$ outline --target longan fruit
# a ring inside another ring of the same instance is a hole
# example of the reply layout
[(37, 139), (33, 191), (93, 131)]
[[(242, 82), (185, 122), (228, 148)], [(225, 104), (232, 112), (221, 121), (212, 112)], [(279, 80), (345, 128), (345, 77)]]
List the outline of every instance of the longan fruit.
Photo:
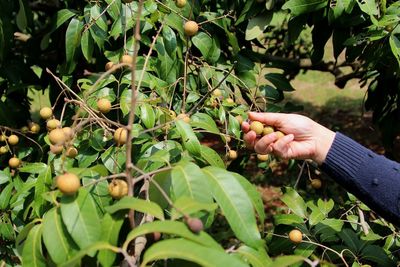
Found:
[(66, 139), (65, 135), (63, 130), (59, 128), (53, 130), (52, 129), (48, 135), (49, 139), (49, 141), (54, 145), (62, 145), (65, 143)]
[(189, 122), (191, 121), (189, 116), (186, 114), (182, 113), (180, 114), (175, 118), (178, 120), (182, 120), (187, 123), (191, 123)]
[(63, 150), (64, 147), (61, 145), (50, 145), (50, 152), (56, 155), (61, 154)]
[(104, 98), (102, 98), (97, 101), (97, 108), (100, 112), (104, 114), (110, 112), (111, 108), (111, 103), (108, 99)]
[(128, 185), (126, 181), (118, 179), (117, 179), (113, 181), (108, 185), (108, 190), (111, 197), (115, 199), (119, 199), (127, 195), (128, 193)]
[(226, 101), (226, 103), (231, 104), (235, 103), (235, 101), (231, 98), (227, 98)]
[(59, 120), (55, 119), (51, 119), (47, 121), (46, 126), (49, 131), (50, 131), (57, 128), (61, 126), (61, 122)]
[(17, 168), (19, 167), (21, 163), (20, 159), (15, 156), (11, 158), (10, 157), (8, 164), (9, 162), (9, 167), (12, 168)]
[(133, 62), (133, 57), (130, 55), (126, 54), (122, 56), (121, 61), (123, 63), (128, 64), (132, 64)]
[(44, 107), (40, 109), (39, 113), (41, 118), (45, 120), (46, 120), (52, 117), (53, 113), (52, 109), (49, 107)]
[(311, 186), (315, 189), (320, 189), (322, 187), (322, 183), (320, 179), (316, 178), (314, 179), (312, 179), (311, 182)]
[(176, 0), (176, 3), (175, 3), (177, 7), (181, 8), (185, 7), (185, 6), (187, 2), (187, 0)]
[(289, 236), (290, 241), (296, 244), (301, 243), (303, 237), (302, 232), (296, 229), (294, 229), (290, 231)]
[(40, 128), (39, 124), (38, 124), (34, 122), (32, 122), (31, 124), (30, 122), (29, 129), (30, 131), (35, 134), (39, 133), (40, 129)]
[(13, 145), (13, 146), (18, 144), (19, 140), (19, 137), (16, 135), (13, 134), (8, 137), (8, 141), (9, 145)]
[(66, 174), (59, 175), (56, 179), (56, 184), (58, 188), (63, 194), (68, 195), (72, 195), (76, 193), (79, 190), (80, 186), (80, 181), (77, 175), (76, 175), (72, 173), (64, 173)]
[(20, 127), (22, 128), (20, 129), (23, 134), (25, 134), (29, 132), (29, 128), (26, 126), (22, 126), (24, 127)]
[(0, 140), (1, 142), (5, 142), (6, 141), (8, 137), (3, 133), (0, 135)]
[(8, 147), (6, 146), (1, 146), (0, 149), (0, 156), (2, 154), (6, 154), (8, 151)]
[(67, 148), (66, 152), (66, 156), (70, 158), (74, 158), (78, 155), (78, 151), (75, 147), (71, 146)]
[(108, 71), (114, 67), (114, 63), (110, 61), (106, 63), (105, 66), (105, 70)]
[(250, 125), (250, 129), (254, 131), (257, 135), (261, 135), (263, 132), (264, 126), (261, 122), (257, 121), (252, 121)]
[(213, 96), (217, 97), (222, 96), (222, 91), (220, 89), (216, 89), (212, 92)]
[(279, 139), (285, 136), (285, 134), (280, 131), (277, 131), (275, 132), (278, 138)]
[(260, 161), (267, 161), (269, 159), (269, 155), (267, 154), (257, 154), (257, 159)]
[(63, 127), (62, 130), (64, 133), (66, 142), (67, 141), (69, 141), (73, 138), (74, 132), (72, 129), (73, 128), (67, 127)]
[(233, 160), (237, 158), (238, 157), (237, 152), (238, 151), (233, 150), (229, 150), (227, 154), (228, 158), (231, 160)]
[(261, 134), (266, 135), (273, 133), (275, 131), (273, 127), (269, 126), (265, 126), (263, 130), (263, 133)]
[(122, 145), (126, 143), (127, 139), (127, 131), (126, 129), (121, 127), (116, 130), (114, 134), (114, 139), (117, 144), (118, 145)]
[(202, 231), (204, 227), (203, 224), (203, 223), (200, 219), (196, 218), (188, 218), (186, 221), (186, 223), (191, 231), (194, 233), (198, 233)]
[(184, 31), (186, 35), (190, 37), (196, 35), (199, 29), (199, 28), (198, 24), (194, 21), (187, 21), (184, 25)]

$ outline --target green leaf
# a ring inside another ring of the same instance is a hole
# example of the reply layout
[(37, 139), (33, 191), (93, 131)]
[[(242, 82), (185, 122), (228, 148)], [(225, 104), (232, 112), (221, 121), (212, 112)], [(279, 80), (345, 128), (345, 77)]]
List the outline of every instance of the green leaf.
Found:
[(256, 211), (259, 218), (260, 224), (263, 225), (266, 217), (264, 209), (264, 204), (261, 198), (260, 194), (257, 190), (254, 184), (250, 183), (246, 178), (236, 173), (232, 173), (233, 175), (247, 193)]
[[(102, 220), (101, 227), (102, 230), (101, 235), (101, 241), (105, 241), (114, 246), (117, 246), (119, 234), (121, 228), (126, 214), (120, 213), (119, 214), (115, 214), (111, 216), (110, 214), (105, 214)], [(109, 250), (101, 250), (97, 257), (102, 266), (112, 266), (116, 258), (116, 252)]]
[(140, 105), (140, 117), (143, 123), (147, 129), (153, 128), (155, 124), (156, 116), (154, 111), (151, 105), (150, 105), (146, 103), (142, 103), (144, 104)]
[(205, 267), (225, 266), (248, 267), (244, 262), (221, 251), (206, 247), (185, 239), (171, 239), (162, 241), (156, 243), (146, 250), (141, 267), (143, 267), (151, 261), (160, 260), (170, 258), (176, 258), (194, 262)]
[(86, 60), (90, 62), (92, 59), (92, 57), (94, 49), (94, 43), (92, 38), (90, 34), (90, 31), (87, 30), (82, 33), (81, 44), (82, 53), (84, 56)]
[(22, 255), (22, 266), (36, 267), (47, 266), (46, 261), (43, 255), (42, 250), (42, 245), (41, 241), (42, 237), (42, 226), (43, 225), (40, 224), (33, 226), (31, 230), (30, 230), (26, 240), (24, 244)]
[(210, 190), (224, 214), (229, 224), (237, 237), (248, 245), (252, 247), (256, 248), (262, 245), (262, 241), (258, 229), (252, 203), (246, 191), (236, 179), (234, 174), (222, 169), (210, 166), (202, 169), (208, 181)]
[(284, 195), (283, 195), (281, 199), (293, 212), (295, 214), (303, 218), (306, 218), (306, 205), (303, 199), (293, 188), (287, 187), (286, 186), (286, 191)]
[(263, 14), (256, 17), (250, 19), (248, 23), (245, 35), (246, 40), (251, 40), (256, 38), (262, 35), (264, 30), (265, 30), (271, 21), (273, 16), (273, 12), (268, 12), (267, 14)]
[(24, 164), (21, 168), (20, 166), (19, 171), (21, 172), (34, 174), (38, 174), (43, 172), (46, 171), (47, 167), (48, 166), (44, 163), (37, 162), (35, 163), (28, 163)]
[(272, 264), (267, 265), (267, 267), (287, 267), (297, 263), (303, 262), (304, 261), (304, 257), (295, 255), (292, 255), (288, 256), (282, 256), (275, 258)]
[(0, 171), (0, 185), (6, 183), (10, 180), (9, 172), (6, 173), (5, 171), (1, 170)]
[(225, 164), (224, 162), (216, 151), (209, 147), (204, 145), (202, 145), (201, 148), (201, 157), (207, 161), (211, 166), (217, 167), (225, 169)]
[(379, 11), (375, 0), (365, 0), (359, 1), (360, 0), (356, 1), (361, 10), (370, 16), (378, 15), (379, 13)]
[(76, 245), (70, 236), (65, 226), (62, 221), (60, 210), (56, 208), (51, 208), (45, 215), (43, 219), (43, 241), (50, 256), (53, 261), (57, 264), (63, 263), (74, 254), (78, 251)]
[(218, 205), (214, 203), (202, 203), (188, 197), (181, 197), (174, 202), (174, 208), (171, 213), (171, 220), (176, 220), (182, 217), (184, 214), (187, 215), (193, 214), (203, 210), (206, 211), (213, 211), (217, 209)]
[(213, 38), (203, 32), (200, 32), (193, 37), (192, 36), (192, 41), (194, 45), (198, 48), (206, 60), (211, 62), (212, 63), (218, 61), (221, 52), (219, 42), (217, 38)]
[(263, 248), (259, 248), (259, 250), (256, 250), (250, 247), (246, 246), (240, 246), (236, 251), (237, 253), (254, 267), (264, 267), (268, 264), (272, 263), (272, 261), (268, 255)]
[(18, 27), (20, 31), (25, 31), (28, 25), (27, 18), (27, 16), (25, 6), (23, 1), (21, 0), (19, 0), (19, 7), (20, 7), (16, 17), (16, 21), (17, 27)]
[(131, 197), (124, 197), (115, 204), (106, 208), (106, 211), (112, 214), (120, 210), (127, 209), (131, 209), (147, 214), (149, 214), (161, 220), (164, 220), (164, 216), (163, 211), (156, 203), (149, 201), (137, 198)]
[(168, 220), (166, 221), (156, 221), (148, 223), (143, 224), (137, 227), (130, 232), (127, 237), (122, 247), (124, 249), (128, 248), (129, 243), (137, 237), (140, 236), (155, 232), (165, 233), (166, 234), (178, 236), (194, 242), (200, 245), (205, 246), (211, 248), (215, 250), (223, 251), (223, 249), (213, 238), (203, 231), (197, 234), (192, 233), (185, 224), (181, 222)]
[(9, 205), (9, 203), (11, 196), (13, 188), (14, 187), (12, 183), (10, 183), (5, 187), (4, 187), (0, 194), (0, 210), (5, 210)]
[(287, 78), (286, 78), (284, 74), (274, 73), (269, 73), (265, 75), (265, 78), (273, 84), (278, 90), (285, 91), (294, 91), (294, 89), (291, 85)]
[(389, 41), (391, 49), (391, 50), (393, 54), (397, 60), (399, 65), (400, 65), (400, 40), (393, 34), (391, 35), (390, 36)]
[(99, 226), (100, 219), (94, 201), (85, 188), (81, 188), (76, 196), (63, 196), (61, 199), (61, 211), (62, 219), (69, 233), (78, 246), (82, 249), (94, 243), (100, 239), (101, 229)]
[(201, 147), (200, 143), (192, 129), (191, 126), (182, 120), (177, 120), (176, 122), (176, 126), (179, 133), (182, 138), (184, 146), (190, 153), (194, 155), (199, 156), (201, 155)]
[(191, 116), (191, 120), (190, 125), (191, 123), (192, 127), (203, 129), (208, 131), (212, 133), (219, 134), (220, 132), (213, 118), (207, 114), (203, 113), (195, 113), (195, 114)]
[(36, 181), (34, 199), (34, 208), (36, 213), (38, 217), (42, 217), (42, 216), (46, 209), (46, 201), (43, 197), (43, 194), (49, 191), (53, 181), (52, 178), (51, 166), (46, 166), (46, 170), (39, 174), (37, 179)]
[(303, 224), (304, 222), (304, 218), (299, 216), (295, 214), (278, 214), (273, 216), (275, 224), (275, 225), (279, 225), (281, 224), (286, 225), (299, 224)]
[(186, 196), (203, 203), (213, 203), (212, 196), (208, 189), (207, 183), (200, 168), (195, 164), (191, 162), (182, 161), (173, 167), (170, 174), (171, 180), (171, 188), (172, 194), (176, 199), (182, 197)]
[(308, 13), (327, 7), (328, 3), (328, 0), (288, 0), (282, 7), (282, 9), (288, 9), (292, 12), (290, 13), (294, 16), (297, 16), (303, 14)]
[(80, 262), (82, 258), (86, 255), (90, 256), (95, 254), (97, 250), (111, 250), (115, 253), (119, 252), (118, 251), (118, 248), (113, 246), (105, 242), (97, 242), (93, 244), (83, 249), (82, 249), (69, 260), (65, 262), (58, 265), (60, 267), (80, 266)]
[(228, 124), (228, 129), (229, 133), (234, 135), (237, 139), (240, 139), (241, 135), (241, 126), (236, 118), (230, 114), (229, 113), (228, 119), (229, 123)]
[(70, 22), (66, 31), (65, 40), (66, 57), (67, 69), (67, 74), (71, 73), (74, 69), (76, 64), (75, 59), (81, 40), (81, 32), (83, 25), (82, 21), (81, 21), (77, 18), (73, 18)]
[(374, 262), (379, 266), (396, 266), (395, 262), (388, 257), (388, 256), (382, 248), (382, 247), (375, 245), (368, 245), (364, 248), (363, 248), (361, 252), (362, 256), (360, 259)]
[(330, 199), (327, 201), (321, 200), (323, 199), (318, 199), (317, 203), (318, 207), (321, 211), (321, 212), (325, 214), (325, 216), (328, 216), (329, 212), (334, 208), (334, 201), (331, 199)]

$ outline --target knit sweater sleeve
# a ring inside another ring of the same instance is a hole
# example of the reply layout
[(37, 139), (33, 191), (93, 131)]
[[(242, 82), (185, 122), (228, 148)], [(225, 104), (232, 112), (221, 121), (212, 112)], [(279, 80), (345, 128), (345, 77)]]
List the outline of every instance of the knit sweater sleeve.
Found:
[(368, 149), (351, 139), (340, 133), (336, 133), (334, 141), (322, 166), (322, 170), (332, 177), (332, 178), (347, 190), (358, 198), (377, 213), (387, 220), (397, 225), (400, 225), (400, 164), (377, 154)]

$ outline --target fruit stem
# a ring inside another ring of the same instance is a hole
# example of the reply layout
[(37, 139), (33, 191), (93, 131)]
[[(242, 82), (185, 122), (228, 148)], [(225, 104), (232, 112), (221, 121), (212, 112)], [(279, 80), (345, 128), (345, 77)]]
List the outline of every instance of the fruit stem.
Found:
[[(131, 67), (131, 88), (132, 92), (129, 117), (127, 127), (127, 133), (126, 156), (126, 168), (125, 170), (126, 174), (126, 178), (128, 185), (128, 196), (132, 197), (134, 190), (134, 186), (132, 178), (132, 171), (133, 167), (132, 158), (132, 127), (135, 117), (135, 112), (137, 101), (137, 90), (135, 82), (136, 70), (136, 64), (139, 47), (139, 43), (141, 38), (140, 33), (140, 19), (142, 11), (143, 5), (143, 0), (139, 0), (137, 14), (136, 22), (136, 26), (134, 30), (134, 48), (133, 61)], [(134, 214), (134, 210), (129, 210), (129, 219), (131, 228), (135, 228)]]

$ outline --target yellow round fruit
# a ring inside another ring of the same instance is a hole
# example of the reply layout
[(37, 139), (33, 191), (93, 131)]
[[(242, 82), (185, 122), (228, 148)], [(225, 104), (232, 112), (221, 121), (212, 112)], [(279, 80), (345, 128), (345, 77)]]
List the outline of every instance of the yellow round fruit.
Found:
[(111, 62), (107, 62), (105, 66), (105, 70), (108, 71), (114, 67), (114, 63), (110, 61)]
[(311, 186), (315, 189), (320, 189), (322, 187), (322, 183), (320, 179), (316, 178), (317, 179), (312, 179), (311, 182)]
[(51, 143), (51, 144), (56, 145), (63, 145), (65, 143), (66, 139), (65, 135), (63, 130), (59, 128), (52, 130), (48, 135), (49, 139)]
[(36, 134), (39, 133), (40, 129), (40, 128), (39, 124), (33, 122), (29, 125), (29, 129), (32, 133)]
[(121, 127), (116, 130), (114, 134), (114, 139), (117, 144), (118, 145), (122, 145), (126, 143), (127, 139), (127, 131), (126, 129)]
[(80, 181), (77, 175), (76, 175), (72, 173), (64, 173), (66, 174), (59, 175), (56, 179), (56, 184), (58, 188), (63, 194), (68, 195), (72, 195), (76, 193), (79, 190), (80, 186)]
[(290, 241), (291, 241), (296, 244), (301, 243), (303, 237), (302, 232), (296, 229), (294, 229), (290, 231), (289, 236)]
[(226, 101), (228, 104), (232, 104), (236, 102), (231, 98), (227, 98)]
[(185, 6), (187, 2), (187, 0), (176, 0), (176, 3), (175, 3), (177, 7), (181, 8), (185, 7)]
[(19, 159), (20, 158), (18, 158), (14, 156), (15, 157), (10, 158), (8, 164), (9, 162), (9, 167), (12, 168), (18, 168), (20, 166), (21, 162)]
[(250, 129), (256, 133), (257, 135), (261, 135), (263, 132), (264, 126), (261, 122), (257, 121), (252, 121), (250, 125)]
[(46, 120), (52, 117), (53, 113), (52, 109), (49, 107), (43, 107), (43, 108), (39, 110), (41, 111), (39, 113), (41, 118), (45, 120)]
[(269, 159), (269, 155), (267, 154), (257, 154), (257, 159), (260, 161), (267, 161)]
[(62, 130), (64, 132), (65, 138), (66, 141), (70, 141), (73, 137), (74, 133), (72, 129), (69, 127), (63, 127)]
[(224, 136), (226, 143), (230, 143), (231, 141), (231, 137), (228, 135), (226, 135)]
[(70, 158), (74, 158), (78, 155), (78, 151), (75, 147), (71, 146), (72, 147), (68, 147), (66, 151), (66, 156)]
[(190, 118), (187, 114), (182, 113), (180, 114), (175, 118), (178, 120), (182, 120), (187, 123), (190, 123), (191, 119)]
[(59, 120), (55, 119), (51, 119), (47, 121), (46, 126), (49, 131), (50, 131), (57, 128), (61, 126), (61, 122)]
[(261, 134), (266, 135), (273, 133), (275, 131), (273, 127), (269, 126), (265, 126), (263, 130), (263, 133)]
[(63, 146), (61, 145), (50, 145), (50, 152), (57, 155), (62, 153), (63, 149)]
[(8, 147), (6, 146), (1, 146), (0, 149), (0, 156), (2, 154), (6, 154), (8, 151)]
[(285, 134), (280, 131), (277, 131), (275, 132), (278, 138), (279, 139), (285, 136)]
[(115, 199), (119, 199), (127, 195), (128, 193), (128, 186), (127, 182), (123, 180), (117, 179), (118, 180), (114, 180), (109, 184), (108, 189), (110, 196)]
[(16, 135), (13, 134), (8, 137), (8, 141), (9, 145), (14, 145), (18, 144), (19, 140), (19, 137)]
[(123, 55), (121, 59), (121, 62), (127, 64), (132, 64), (133, 62), (133, 57), (131, 55), (125, 54), (127, 55)]
[(213, 96), (218, 97), (222, 96), (222, 91), (220, 89), (216, 89), (212, 92)]
[(23, 126), (22, 128), (21, 126), (21, 131), (24, 135), (25, 134), (29, 132), (29, 128), (27, 126)]
[(237, 156), (238, 156), (236, 151), (234, 150), (229, 150), (228, 153), (228, 158), (231, 160), (233, 160), (237, 158)]
[(0, 135), (0, 140), (1, 142), (5, 142), (6, 141), (8, 137), (7, 137), (4, 133)]
[(186, 35), (190, 37), (196, 35), (199, 29), (199, 28), (198, 24), (194, 21), (187, 21), (184, 25), (184, 31)]
[(104, 98), (102, 98), (97, 101), (97, 108), (100, 112), (104, 114), (110, 112), (111, 108), (111, 103), (108, 99)]
[(242, 116), (240, 115), (238, 115), (235, 117), (239, 124), (241, 125), (242, 124), (244, 120)]

